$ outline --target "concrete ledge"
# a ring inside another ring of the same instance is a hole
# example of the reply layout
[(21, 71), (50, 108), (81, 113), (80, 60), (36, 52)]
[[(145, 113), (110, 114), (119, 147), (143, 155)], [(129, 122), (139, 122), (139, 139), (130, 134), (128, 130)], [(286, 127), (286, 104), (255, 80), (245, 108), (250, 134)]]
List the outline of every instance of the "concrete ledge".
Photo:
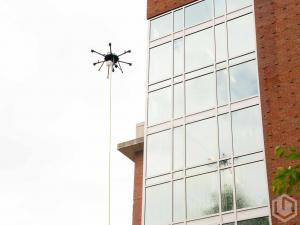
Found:
[(139, 138), (132, 140), (121, 143), (118, 144), (117, 149), (126, 156), (133, 161), (134, 161), (134, 157), (136, 152), (141, 151), (143, 151), (144, 147), (144, 137), (139, 137)]

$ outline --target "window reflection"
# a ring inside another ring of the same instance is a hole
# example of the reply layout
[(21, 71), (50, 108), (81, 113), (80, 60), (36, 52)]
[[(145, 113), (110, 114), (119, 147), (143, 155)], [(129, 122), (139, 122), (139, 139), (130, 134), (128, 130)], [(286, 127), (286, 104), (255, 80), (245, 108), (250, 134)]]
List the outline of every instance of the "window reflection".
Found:
[(217, 71), (217, 94), (218, 106), (220, 106), (228, 104), (229, 100), (229, 90), (228, 76), (226, 68), (225, 70)]
[(227, 11), (230, 12), (240, 9), (244, 7), (249, 6), (251, 5), (253, 0), (227, 0)]
[(220, 158), (227, 158), (231, 156), (232, 155), (231, 140), (231, 129), (230, 118), (229, 114), (225, 114), (218, 117), (218, 121), (219, 137), (219, 146)]
[(185, 144), (184, 127), (182, 126), (180, 127), (174, 128), (174, 136), (173, 140), (174, 142), (174, 146), (173, 144), (174, 151), (173, 155), (174, 169), (175, 170), (183, 169), (184, 167), (185, 149)]
[(150, 49), (149, 70), (149, 84), (154, 83), (171, 77), (172, 71), (172, 44), (173, 43), (169, 42), (167, 43)]
[(200, 2), (192, 5), (185, 8), (185, 27), (187, 28), (212, 19), (212, 4), (211, 0), (204, 0)]
[(174, 181), (173, 186), (173, 221), (176, 222), (183, 221), (185, 217), (185, 199), (184, 180), (177, 180), (179, 181)]
[(181, 9), (174, 12), (174, 32), (175, 32), (179, 31), (183, 29), (184, 21), (183, 15), (184, 17), (183, 10)]
[(150, 40), (153, 40), (167, 35), (172, 33), (172, 15), (171, 13), (153, 20), (151, 22)]
[(187, 167), (191, 167), (216, 161), (218, 158), (218, 153), (217, 134), (217, 130), (216, 118), (212, 118), (204, 120), (186, 125), (186, 159)]
[(186, 65), (185, 71), (187, 72), (207, 66), (213, 64), (214, 58), (214, 43), (213, 32), (211, 28), (205, 30), (186, 36), (185, 47), (185, 67)]
[(183, 83), (179, 83), (179, 84), (174, 85), (174, 118), (178, 118), (183, 116), (184, 112), (184, 92)]
[(225, 25), (224, 23), (219, 25), (218, 24), (215, 28), (216, 42), (216, 61), (219, 62), (225, 60), (227, 57), (227, 49), (226, 32)]
[(226, 10), (225, 0), (213, 0), (215, 1), (214, 5), (215, 3), (215, 17), (218, 17), (224, 15)]
[(240, 221), (236, 224), (240, 225), (269, 225), (269, 218), (267, 217), (260, 217), (262, 218), (257, 218), (248, 220)]
[(183, 39), (181, 38), (179, 39), (174, 40), (174, 76), (179, 75), (183, 73), (184, 66), (183, 65), (183, 56), (184, 52), (183, 45)]
[(233, 174), (232, 169), (225, 169), (227, 170), (222, 170), (220, 171), (221, 177), (221, 206), (222, 212), (229, 211), (233, 210)]

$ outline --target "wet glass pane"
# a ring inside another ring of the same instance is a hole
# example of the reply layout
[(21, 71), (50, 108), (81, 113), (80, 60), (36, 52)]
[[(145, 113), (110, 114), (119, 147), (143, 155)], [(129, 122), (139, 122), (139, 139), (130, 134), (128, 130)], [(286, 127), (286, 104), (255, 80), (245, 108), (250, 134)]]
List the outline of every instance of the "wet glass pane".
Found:
[(167, 130), (165, 131), (153, 134), (148, 136), (147, 141), (147, 177), (153, 176), (169, 172), (171, 171), (172, 146), (171, 131), (172, 130)]
[(207, 75), (203, 76), (197, 78), (186, 81), (186, 114), (191, 114), (207, 110), (215, 107), (216, 101), (216, 96), (215, 89), (216, 87), (214, 78), (212, 74)]
[(150, 40), (153, 40), (167, 35), (172, 33), (172, 15), (171, 13), (153, 20), (151, 22), (150, 27), (151, 25)]
[(172, 194), (171, 183), (165, 183), (167, 184), (163, 184), (147, 188), (146, 189), (146, 195), (145, 216), (145, 225), (163, 225), (170, 224), (172, 219)]
[(184, 127), (182, 126), (180, 127), (174, 128), (174, 140), (173, 138), (174, 144), (174, 154), (173, 158), (174, 162), (174, 170), (184, 169), (184, 163), (185, 145), (184, 140), (185, 142), (184, 131)]
[(226, 10), (225, 0), (215, 0), (215, 17), (218, 17), (224, 15)]
[(170, 120), (172, 115), (171, 92), (171, 87), (168, 87), (152, 92), (149, 93), (148, 106), (148, 125), (151, 125), (159, 123)]
[(234, 66), (230, 68), (230, 80), (231, 100), (232, 102), (240, 100), (246, 98), (259, 95), (258, 94), (258, 86), (257, 81), (258, 77), (257, 70), (257, 65), (256, 61), (252, 61), (245, 63)]
[(185, 45), (185, 67), (186, 65), (185, 71), (188, 72), (194, 70), (213, 64), (214, 58), (214, 41), (213, 32), (211, 28), (205, 30), (186, 36)]
[(227, 158), (231, 156), (232, 155), (231, 140), (231, 129), (230, 118), (229, 114), (225, 114), (218, 117), (219, 138), (219, 146), (220, 158)]
[(216, 118), (211, 118), (186, 125), (186, 159), (187, 167), (191, 167), (200, 165), (216, 161), (218, 157), (217, 129)]
[(237, 18), (228, 22), (228, 38), (229, 55), (230, 57), (234, 57), (242, 54), (250, 52), (255, 50), (255, 40), (256, 40), (254, 32), (254, 21), (253, 16), (252, 14), (248, 14), (248, 15)]
[(184, 92), (183, 83), (179, 83), (175, 85), (174, 86), (174, 118), (182, 117), (184, 113)]
[(215, 31), (216, 45), (216, 58), (217, 62), (219, 62), (225, 60), (227, 57), (227, 49), (226, 32), (225, 25), (224, 23), (215, 27)]
[(260, 114), (260, 110), (258, 106), (254, 106), (246, 109), (236, 111), (232, 113), (232, 120), (233, 142), (234, 154), (235, 156), (248, 154), (250, 153), (259, 151), (263, 149), (263, 141), (261, 119)]
[(240, 221), (236, 224), (240, 225), (269, 225), (269, 218), (267, 217), (260, 217), (262, 218), (257, 218), (248, 220)]
[(221, 70), (217, 72), (217, 94), (218, 106), (220, 106), (228, 104), (229, 100), (229, 89), (228, 74), (226, 68), (225, 70)]
[(210, 0), (205, 0), (198, 3), (192, 5), (185, 8), (185, 27), (190, 27), (212, 19), (212, 1)]
[(183, 74), (184, 67), (183, 64), (184, 59), (183, 56), (184, 52), (183, 45), (183, 38), (178, 39), (174, 40), (174, 73), (175, 77), (177, 75)]
[(174, 181), (173, 186), (173, 221), (175, 222), (179, 222), (184, 220), (185, 214), (185, 199), (184, 180), (177, 180), (179, 181)]
[(253, 163), (235, 167), (235, 173), (236, 195), (236, 203), (237, 209), (245, 208), (250, 207), (264, 206), (268, 204), (268, 194), (266, 180), (265, 171), (265, 167), (264, 162), (256, 162), (258, 163)]
[(219, 192), (217, 182), (218, 184), (218, 177), (216, 172), (212, 173), (204, 174), (203, 175), (187, 178), (186, 184), (187, 198), (187, 219), (193, 219), (198, 218), (202, 216), (213, 214), (219, 212)]
[(174, 32), (175, 32), (179, 31), (183, 29), (184, 21), (183, 14), (183, 10), (181, 9), (182, 10), (178, 10), (174, 12)]
[(237, 10), (238, 10), (247, 6), (250, 6), (252, 4), (252, 0), (227, 0), (227, 11), (230, 12)]
[(220, 171), (221, 177), (221, 206), (222, 212), (229, 211), (233, 210), (233, 173), (232, 169), (225, 169), (227, 170), (222, 170)]
[(173, 43), (169, 42), (167, 43), (150, 49), (149, 70), (149, 83), (151, 84), (171, 77), (172, 73), (172, 44)]

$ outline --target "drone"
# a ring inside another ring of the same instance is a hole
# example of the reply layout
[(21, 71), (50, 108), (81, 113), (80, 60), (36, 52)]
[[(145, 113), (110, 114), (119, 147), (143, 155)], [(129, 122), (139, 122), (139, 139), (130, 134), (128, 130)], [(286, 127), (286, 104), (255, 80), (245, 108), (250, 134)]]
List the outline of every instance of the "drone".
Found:
[(124, 51), (123, 53), (118, 55), (114, 53), (112, 53), (111, 43), (109, 43), (109, 47), (110, 51), (106, 54), (103, 54), (96, 51), (92, 49), (91, 50), (92, 53), (95, 53), (104, 57), (105, 58), (101, 61), (99, 60), (96, 62), (92, 64), (95, 66), (101, 64), (99, 69), (97, 70), (100, 71), (104, 64), (105, 62), (109, 70), (108, 71), (107, 78), (109, 78), (110, 70), (110, 65), (112, 68), (112, 72), (115, 72), (115, 68), (118, 69), (123, 73), (123, 70), (121, 66), (122, 63), (127, 65), (132, 66), (132, 63), (127, 62), (123, 61), (120, 61), (120, 57), (128, 53), (131, 53), (131, 50)]

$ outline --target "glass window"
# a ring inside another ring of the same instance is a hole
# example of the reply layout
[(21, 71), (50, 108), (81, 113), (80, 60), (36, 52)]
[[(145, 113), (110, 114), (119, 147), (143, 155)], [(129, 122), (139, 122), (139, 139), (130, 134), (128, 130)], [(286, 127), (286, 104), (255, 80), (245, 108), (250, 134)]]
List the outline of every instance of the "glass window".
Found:
[(200, 2), (192, 5), (185, 8), (185, 27), (190, 27), (199, 24), (208, 20), (212, 19), (212, 4), (211, 0), (204, 0)]
[(256, 61), (252, 61), (245, 63), (234, 66), (230, 68), (230, 82), (231, 98), (232, 102), (240, 100), (246, 98), (259, 95), (258, 94), (258, 86), (257, 81), (258, 77), (257, 70), (257, 66)]
[(183, 10), (181, 9), (174, 12), (174, 32), (175, 32), (179, 31), (183, 29), (184, 21), (183, 14)]
[(155, 134), (149, 135), (147, 139), (147, 177), (149, 177), (169, 172), (171, 171), (172, 143), (171, 134), (171, 130), (167, 130)]
[(187, 167), (191, 167), (216, 161), (218, 158), (217, 130), (216, 117), (212, 118), (193, 123), (186, 125), (186, 159)]
[(151, 84), (171, 77), (172, 73), (172, 44), (173, 43), (169, 42), (167, 43), (150, 49), (149, 70), (149, 83)]
[(186, 65), (185, 71), (188, 72), (194, 70), (213, 64), (214, 58), (214, 40), (213, 33), (211, 28), (205, 30), (186, 36), (185, 47), (185, 67)]
[(184, 161), (185, 155), (184, 157), (185, 151), (185, 144), (184, 127), (182, 126), (180, 127), (174, 128), (174, 137), (173, 139), (174, 143), (173, 148), (174, 146), (174, 154), (173, 158), (174, 162), (174, 170), (184, 169)]
[(238, 10), (247, 6), (250, 6), (252, 4), (252, 0), (227, 0), (227, 11), (230, 12), (237, 10)]
[(184, 52), (183, 45), (183, 38), (178, 39), (174, 40), (174, 73), (175, 77), (177, 75), (183, 74), (184, 67), (183, 64), (183, 56)]
[(225, 169), (227, 170), (222, 170), (220, 171), (221, 175), (221, 206), (222, 212), (229, 211), (233, 210), (233, 173), (232, 169)]
[(216, 61), (219, 62), (225, 60), (227, 57), (227, 49), (226, 32), (225, 25), (224, 23), (219, 25), (218, 24), (215, 28), (216, 42)]
[(171, 183), (165, 183), (167, 184), (163, 184), (147, 188), (146, 189), (146, 196), (145, 217), (145, 225), (163, 225), (170, 224), (172, 219), (172, 208), (171, 204), (172, 204), (172, 189)]
[(213, 214), (219, 212), (219, 192), (217, 182), (218, 184), (218, 177), (216, 172), (210, 173), (198, 176), (187, 178), (186, 184), (187, 198), (187, 219), (194, 219), (198, 218), (202, 216)]
[(171, 94), (171, 87), (168, 87), (152, 92), (149, 93), (148, 106), (148, 125), (151, 125), (159, 123), (170, 120), (171, 118), (172, 113)]
[(269, 218), (267, 217), (260, 217), (262, 218), (257, 218), (248, 220), (240, 221), (236, 224), (240, 225), (269, 225)]
[(215, 0), (215, 17), (217, 17), (221, 16), (225, 14), (226, 7), (225, 2), (225, 0)]
[(244, 16), (243, 16), (228, 22), (228, 37), (229, 57), (233, 57), (250, 52), (255, 50), (255, 40), (256, 40), (254, 32), (254, 27), (253, 14), (249, 14)]
[(229, 90), (228, 75), (226, 68), (225, 70), (221, 70), (217, 72), (217, 94), (218, 106), (220, 106), (228, 104), (229, 100)]
[(150, 24), (151, 28), (150, 36), (150, 40), (154, 40), (172, 33), (172, 15), (171, 13), (166, 15), (153, 20), (152, 20)]
[(260, 114), (259, 106), (255, 106), (245, 109), (236, 111), (232, 113), (232, 120), (233, 142), (233, 147), (235, 156), (244, 155), (253, 152), (261, 151), (263, 148), (263, 138)]
[(182, 117), (184, 113), (184, 92), (183, 83), (179, 83), (175, 85), (174, 86), (174, 118)]
[(253, 163), (235, 167), (235, 173), (236, 195), (236, 203), (237, 209), (246, 208), (251, 207), (264, 206), (268, 204), (267, 197), (268, 196), (266, 180), (265, 171), (265, 166), (263, 162)]
[(222, 225), (235, 225), (235, 223), (233, 221), (232, 223), (227, 223)]
[(176, 180), (178, 181), (174, 181), (173, 186), (173, 221), (176, 222), (183, 221), (185, 217), (185, 199), (184, 180)]
[(229, 114), (225, 114), (218, 117), (219, 144), (220, 159), (221, 158), (227, 158), (231, 156), (232, 155), (231, 140), (231, 129), (230, 118)]
[(215, 85), (215, 81), (213, 76), (214, 75), (211, 74), (203, 76), (197, 78), (186, 81), (186, 114), (191, 114), (207, 110), (212, 108), (215, 107), (216, 101)]

